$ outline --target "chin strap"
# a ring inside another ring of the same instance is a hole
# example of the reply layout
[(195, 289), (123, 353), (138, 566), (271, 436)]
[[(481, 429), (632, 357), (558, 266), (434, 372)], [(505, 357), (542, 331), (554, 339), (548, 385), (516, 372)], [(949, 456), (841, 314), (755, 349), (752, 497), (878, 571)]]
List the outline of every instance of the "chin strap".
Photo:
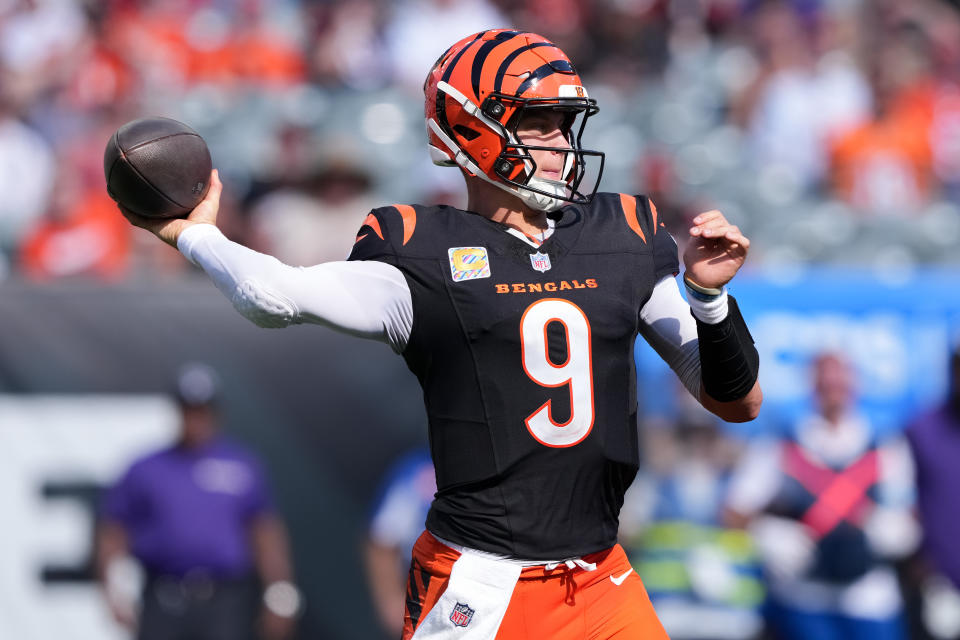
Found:
[(535, 192), (521, 187), (512, 189), (524, 203), (533, 209), (549, 213), (561, 207), (566, 202), (558, 197), (564, 195), (567, 186), (565, 182), (536, 177), (532, 177), (528, 182), (528, 186), (550, 193), (550, 195)]

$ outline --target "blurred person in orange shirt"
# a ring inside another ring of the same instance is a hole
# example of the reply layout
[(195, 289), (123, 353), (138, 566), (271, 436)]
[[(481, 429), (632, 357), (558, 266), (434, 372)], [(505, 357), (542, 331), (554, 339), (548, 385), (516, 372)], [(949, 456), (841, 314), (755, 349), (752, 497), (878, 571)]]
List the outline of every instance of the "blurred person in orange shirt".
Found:
[(774, 167), (790, 174), (803, 190), (819, 188), (827, 177), (830, 141), (869, 118), (871, 105), (870, 86), (852, 55), (859, 33), (857, 20), (847, 12), (823, 8), (805, 22), (798, 9), (785, 2), (768, 2), (759, 7), (752, 17), (750, 34), (760, 67), (755, 80), (734, 99), (732, 118), (746, 129), (753, 165), (760, 170)]
[[(186, 29), (186, 40), (190, 53), (190, 77), (192, 82), (211, 82), (226, 83), (236, 81), (259, 85), (281, 86), (294, 84), (304, 79), (306, 68), (304, 53), (297, 42), (301, 34), (286, 31), (271, 23), (269, 11), (270, 3), (264, 2), (238, 3), (233, 15), (210, 7), (195, 12), (191, 18), (191, 28)], [(222, 34), (219, 43), (210, 41), (210, 34)]]
[(84, 184), (74, 166), (65, 164), (60, 167), (54, 191), (45, 214), (26, 235), (20, 249), (20, 264), (27, 277), (43, 280), (72, 276), (89, 276), (111, 280), (122, 278), (126, 272), (130, 250), (131, 231), (121, 216), (117, 216), (115, 203), (109, 198), (103, 185)]
[(876, 53), (871, 75), (875, 99), (874, 115), (871, 119), (836, 139), (830, 152), (834, 193), (865, 215), (878, 214), (916, 215), (936, 194), (939, 186), (933, 171), (933, 159), (930, 136), (932, 123), (935, 88), (930, 68), (930, 44), (925, 33), (916, 25), (900, 24), (886, 37), (880, 39), (880, 48)]
[(177, 89), (203, 82), (224, 86), (240, 82), (253, 84), (287, 85), (301, 81), (305, 76), (306, 64), (299, 40), (301, 35), (275, 26), (271, 20), (271, 3), (238, 3), (234, 5), (199, 4), (183, 0), (159, 2), (126, 3), (118, 6), (109, 16), (107, 29), (122, 45), (143, 81), (152, 86)]

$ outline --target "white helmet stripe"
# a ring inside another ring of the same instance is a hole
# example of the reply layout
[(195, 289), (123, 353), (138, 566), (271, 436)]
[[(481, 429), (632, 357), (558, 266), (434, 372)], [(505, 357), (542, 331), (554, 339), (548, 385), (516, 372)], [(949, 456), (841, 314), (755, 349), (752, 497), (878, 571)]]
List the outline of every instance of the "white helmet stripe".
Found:
[(469, 157), (442, 129), (432, 118), (427, 120), (427, 125), (447, 147), (454, 157), (456, 163), (471, 172), (477, 175), (489, 180), (481, 170), (471, 161)]
[(509, 138), (508, 133), (502, 125), (486, 116), (480, 109), (461, 92), (444, 81), (440, 81), (437, 86), (438, 90), (442, 91), (461, 104), (466, 112), (470, 115), (475, 117), (486, 125), (496, 133)]

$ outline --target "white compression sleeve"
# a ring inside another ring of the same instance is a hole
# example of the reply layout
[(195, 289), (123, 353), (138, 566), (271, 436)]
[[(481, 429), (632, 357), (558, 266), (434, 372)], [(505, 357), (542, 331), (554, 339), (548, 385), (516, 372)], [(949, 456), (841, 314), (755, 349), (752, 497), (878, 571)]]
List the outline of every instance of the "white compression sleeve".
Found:
[(398, 353), (405, 348), (412, 326), (412, 298), (404, 276), (397, 267), (376, 261), (330, 262), (308, 267), (293, 267), (229, 240), (215, 226), (203, 224), (189, 227), (178, 237), (178, 248), (190, 261), (203, 269), (239, 312), (259, 326), (280, 327), (301, 323), (321, 324), (354, 335), (386, 342)]
[(656, 284), (650, 298), (641, 310), (640, 317), (642, 322), (640, 333), (652, 347), (671, 368), (691, 394), (699, 400), (701, 383), (697, 327), (689, 306), (682, 296), (675, 278), (667, 275)]

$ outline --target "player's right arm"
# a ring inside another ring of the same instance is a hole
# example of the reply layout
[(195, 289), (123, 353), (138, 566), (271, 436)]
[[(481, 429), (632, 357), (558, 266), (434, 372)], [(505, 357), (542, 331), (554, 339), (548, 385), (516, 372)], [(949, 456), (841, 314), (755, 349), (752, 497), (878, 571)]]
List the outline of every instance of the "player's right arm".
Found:
[(376, 261), (330, 262), (308, 267), (293, 267), (227, 239), (215, 226), (222, 185), (214, 169), (208, 194), (187, 218), (162, 220), (145, 218), (122, 209), (130, 223), (149, 231), (165, 242), (177, 248), (192, 262), (202, 268), (241, 314), (260, 326), (279, 327), (302, 323), (322, 324), (350, 334), (386, 342), (399, 352), (405, 347), (412, 325), (412, 302), (409, 288), (402, 273), (392, 265)]

